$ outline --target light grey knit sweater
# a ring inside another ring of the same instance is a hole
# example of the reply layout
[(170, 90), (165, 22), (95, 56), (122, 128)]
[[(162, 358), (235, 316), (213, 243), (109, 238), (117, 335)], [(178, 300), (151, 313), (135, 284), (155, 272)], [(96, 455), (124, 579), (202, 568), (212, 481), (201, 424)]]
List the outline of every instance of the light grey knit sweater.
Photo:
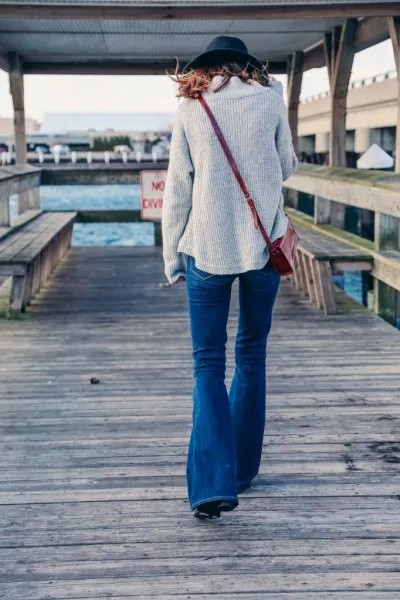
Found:
[[(197, 267), (212, 274), (231, 274), (262, 268), (268, 260), (268, 251), (260, 231), (255, 228), (252, 213), (237, 182), (204, 109), (197, 100), (185, 99), (178, 107), (173, 129), (169, 167), (163, 201), (162, 220), (163, 250), (166, 276), (171, 283), (186, 274), (186, 255), (194, 256)], [(235, 76), (221, 91), (214, 92), (223, 78), (216, 75), (204, 95), (218, 122), (256, 206), (263, 224), (273, 241), (284, 234), (288, 222), (283, 210), (282, 182), (294, 172), (297, 166), (280, 83), (275, 81), (269, 88), (255, 82), (245, 83)]]

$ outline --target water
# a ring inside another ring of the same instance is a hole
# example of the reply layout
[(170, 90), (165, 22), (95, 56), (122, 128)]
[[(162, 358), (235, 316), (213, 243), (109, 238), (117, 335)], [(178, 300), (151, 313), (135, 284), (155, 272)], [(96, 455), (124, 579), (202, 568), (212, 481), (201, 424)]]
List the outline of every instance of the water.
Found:
[(333, 275), (333, 279), (334, 283), (341, 289), (350, 297), (357, 302), (361, 304), (363, 303), (363, 296), (362, 275), (361, 271), (346, 271), (342, 273)]
[[(130, 185), (102, 185), (80, 186), (45, 186), (41, 188), (41, 205), (44, 210), (69, 210), (140, 209), (140, 187), (137, 183)], [(123, 246), (152, 246), (154, 242), (154, 225), (150, 223), (90, 223), (86, 224), (76, 223), (74, 226), (72, 242), (73, 246), (102, 246), (106, 245)], [(341, 275), (334, 275), (335, 283), (357, 302), (362, 303), (362, 281), (360, 272), (347, 272)], [(16, 197), (13, 197), (11, 203), (11, 214), (13, 218), (17, 213), (17, 206)]]
[[(140, 187), (137, 183), (130, 185), (120, 185), (62, 186), (47, 186), (41, 187), (41, 207), (45, 210), (75, 210), (140, 209)], [(72, 243), (75, 246), (102, 246), (106, 245), (127, 246), (152, 246), (154, 242), (154, 225), (150, 223), (74, 223)], [(17, 200), (14, 196), (11, 200), (11, 216), (15, 217), (17, 213)]]

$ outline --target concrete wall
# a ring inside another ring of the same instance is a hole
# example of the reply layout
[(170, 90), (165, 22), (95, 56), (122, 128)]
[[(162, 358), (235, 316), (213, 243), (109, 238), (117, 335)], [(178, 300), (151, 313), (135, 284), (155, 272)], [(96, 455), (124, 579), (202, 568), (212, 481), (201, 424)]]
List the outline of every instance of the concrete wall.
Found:
[[(349, 90), (347, 120), (347, 130), (353, 130), (371, 128), (379, 128), (396, 126), (397, 120), (397, 108), (398, 86), (397, 79), (389, 79), (384, 81)], [(301, 103), (299, 107), (299, 136), (316, 135), (320, 133), (328, 133), (330, 129), (330, 97), (328, 96), (317, 100)]]

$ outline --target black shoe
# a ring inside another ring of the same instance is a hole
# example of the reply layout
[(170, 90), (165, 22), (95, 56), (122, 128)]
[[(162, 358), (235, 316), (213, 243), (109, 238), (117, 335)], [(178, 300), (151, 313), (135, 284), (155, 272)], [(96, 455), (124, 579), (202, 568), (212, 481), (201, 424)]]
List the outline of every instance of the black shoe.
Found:
[(234, 510), (238, 505), (238, 502), (231, 501), (227, 500), (224, 500), (219, 502), (219, 508), (221, 512), (226, 512)]
[(212, 501), (201, 504), (195, 509), (194, 517), (201, 520), (210, 519), (215, 519), (220, 517), (220, 507), (221, 501), (215, 500), (217, 501)]

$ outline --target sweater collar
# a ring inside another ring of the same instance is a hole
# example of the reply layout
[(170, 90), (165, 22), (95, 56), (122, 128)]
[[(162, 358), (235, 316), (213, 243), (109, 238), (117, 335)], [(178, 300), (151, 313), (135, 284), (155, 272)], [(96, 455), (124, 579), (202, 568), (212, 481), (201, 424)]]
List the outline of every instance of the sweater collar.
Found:
[(252, 94), (262, 92), (265, 90), (264, 86), (255, 81), (251, 80), (247, 83), (244, 82), (236, 76), (231, 77), (226, 85), (216, 93), (215, 92), (222, 83), (224, 77), (220, 75), (215, 75), (212, 79), (207, 90), (204, 94), (209, 95), (213, 95), (213, 98), (222, 97), (238, 97)]

